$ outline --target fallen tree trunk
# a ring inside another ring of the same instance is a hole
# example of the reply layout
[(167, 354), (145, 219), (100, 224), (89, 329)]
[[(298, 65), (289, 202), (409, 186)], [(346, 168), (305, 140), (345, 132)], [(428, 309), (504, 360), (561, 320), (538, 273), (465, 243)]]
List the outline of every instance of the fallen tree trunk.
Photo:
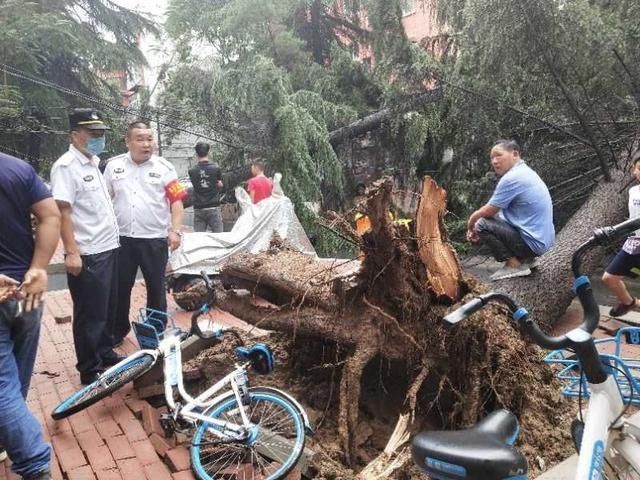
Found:
[(380, 128), (383, 124), (395, 115), (413, 110), (434, 102), (441, 99), (443, 95), (442, 88), (439, 87), (430, 91), (415, 95), (409, 99), (395, 106), (383, 109), (358, 120), (350, 124), (335, 130), (329, 133), (329, 140), (332, 146), (336, 146), (349, 140), (369, 132)]

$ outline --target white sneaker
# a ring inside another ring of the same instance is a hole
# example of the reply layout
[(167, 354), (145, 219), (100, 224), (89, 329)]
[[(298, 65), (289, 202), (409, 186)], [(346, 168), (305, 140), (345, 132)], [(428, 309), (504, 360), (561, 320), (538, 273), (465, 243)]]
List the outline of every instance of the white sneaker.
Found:
[(7, 455), (6, 450), (2, 449), (0, 449), (0, 462), (2, 462), (6, 460), (7, 459)]
[(531, 275), (531, 270), (528, 265), (522, 264), (517, 267), (504, 267), (500, 269), (490, 276), (490, 280), (493, 281), (511, 278), (526, 276)]

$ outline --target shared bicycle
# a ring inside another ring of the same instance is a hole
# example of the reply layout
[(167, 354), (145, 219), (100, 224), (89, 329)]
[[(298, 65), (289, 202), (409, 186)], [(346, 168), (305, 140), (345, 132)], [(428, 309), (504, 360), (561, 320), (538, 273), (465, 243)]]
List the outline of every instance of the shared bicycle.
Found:
[[(548, 362), (559, 363), (564, 366), (562, 374), (568, 382), (565, 393), (589, 398), (586, 416), (580, 409), (579, 416), (572, 424), (572, 437), (579, 455), (575, 480), (619, 479), (624, 480), (640, 480), (640, 419), (625, 417), (629, 405), (640, 401), (640, 378), (633, 377), (640, 367), (640, 359), (624, 359), (620, 349), (622, 342), (640, 345), (640, 327), (623, 328), (614, 340), (616, 347), (615, 352), (605, 353), (598, 350), (601, 341), (594, 340), (592, 334), (599, 324), (599, 307), (587, 276), (582, 273), (581, 265), (584, 255), (594, 247), (606, 245), (635, 231), (640, 227), (640, 219), (633, 219), (614, 226), (597, 229), (589, 239), (577, 249), (572, 258), (575, 292), (584, 310), (584, 321), (580, 326), (561, 336), (552, 337), (544, 333), (526, 310), (505, 294), (489, 293), (475, 298), (444, 317), (446, 324), (460, 328), (462, 321), (491, 302), (501, 303), (508, 308), (520, 331), (540, 346), (554, 351), (546, 357)], [(419, 433), (412, 441), (412, 457), (418, 467), (432, 478), (441, 480), (527, 480), (527, 460), (514, 446), (519, 434), (518, 421), (514, 414), (506, 410), (498, 410), (488, 415), (471, 428), (457, 431), (432, 431)]]
[[(199, 319), (211, 309), (215, 302), (215, 291), (208, 276), (202, 271), (208, 294), (205, 303), (192, 315), (190, 332), (184, 332), (177, 328), (166, 328), (164, 323), (152, 318), (135, 326), (138, 333), (146, 330), (146, 346), (156, 348), (145, 348), (134, 353), (121, 362), (105, 371), (96, 381), (73, 394), (57, 406), (51, 414), (55, 420), (61, 419), (87, 408), (150, 370), (159, 360), (163, 358), (164, 392), (169, 413), (162, 416), (161, 424), (167, 436), (178, 430), (192, 433), (190, 453), (193, 471), (202, 480), (257, 478), (268, 480), (282, 479), (295, 467), (303, 453), (306, 435), (313, 435), (313, 429), (302, 406), (287, 393), (275, 388), (249, 386), (248, 373), (269, 374), (274, 366), (274, 355), (267, 345), (260, 343), (245, 347), (240, 336), (234, 330), (217, 327), (202, 330)], [(192, 335), (215, 342), (220, 341), (227, 334), (233, 335), (242, 346), (234, 349), (238, 359), (234, 369), (216, 383), (194, 398), (185, 389), (182, 372), (181, 342)]]

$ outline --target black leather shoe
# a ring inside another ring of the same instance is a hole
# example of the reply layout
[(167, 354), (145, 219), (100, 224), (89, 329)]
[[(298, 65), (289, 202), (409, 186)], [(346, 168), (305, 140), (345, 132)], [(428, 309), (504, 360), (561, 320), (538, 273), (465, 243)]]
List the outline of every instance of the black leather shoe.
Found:
[(101, 371), (94, 371), (96, 372), (82, 373), (80, 375), (80, 379), (82, 384), (84, 385), (88, 385), (96, 381), (103, 372)]
[(127, 358), (126, 356), (122, 356), (117, 354), (114, 352), (113, 353), (102, 357), (102, 365), (105, 367), (110, 367), (117, 364), (118, 363)]

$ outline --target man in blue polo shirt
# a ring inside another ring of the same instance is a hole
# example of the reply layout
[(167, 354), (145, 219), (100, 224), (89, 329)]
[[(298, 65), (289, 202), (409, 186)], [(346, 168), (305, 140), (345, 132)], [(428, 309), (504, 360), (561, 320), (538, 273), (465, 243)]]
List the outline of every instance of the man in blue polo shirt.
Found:
[(492, 196), (488, 203), (473, 213), (468, 220), (467, 237), (469, 241), (485, 244), (490, 250), (495, 259), (505, 263), (504, 267), (493, 274), (490, 280), (496, 280), (529, 275), (535, 264), (534, 260), (552, 247), (555, 240), (555, 231), (553, 223), (553, 210), (551, 198), (547, 187), (541, 178), (521, 158), (519, 145), (514, 140), (498, 140), (491, 150), (491, 164), (500, 179)]
[[(58, 244), (60, 231), (60, 214), (50, 192), (30, 165), (11, 156), (0, 154), (0, 258), (0, 443), (12, 461), (12, 470), (26, 480), (50, 480), (50, 447), (44, 440), (40, 425), (29, 410), (25, 401), (36, 356), (42, 311), (41, 299), (47, 288), (47, 276), (46, 267)], [(30, 217), (32, 213), (38, 221), (34, 239)], [(0, 455), (7, 456), (3, 450)]]

